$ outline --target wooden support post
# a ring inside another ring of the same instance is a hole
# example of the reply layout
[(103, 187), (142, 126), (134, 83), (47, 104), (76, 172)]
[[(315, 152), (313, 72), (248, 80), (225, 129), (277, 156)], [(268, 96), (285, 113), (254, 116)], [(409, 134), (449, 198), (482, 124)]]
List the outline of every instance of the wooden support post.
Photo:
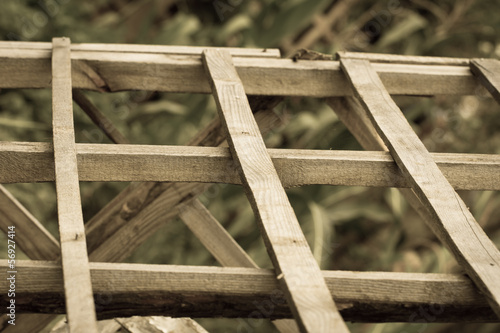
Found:
[(96, 317), (91, 283), (80, 196), (73, 119), (73, 113), (71, 91), (71, 75), (70, 42), (69, 38), (53, 38), (52, 70), (52, 94), (54, 158), (60, 241), (67, 315), (71, 333), (97, 333)]
[(412, 183), (412, 188), (420, 200), (428, 209), (432, 217), (433, 230), (443, 243), (447, 245), (457, 260), (464, 268), (469, 276), (486, 296), (494, 312), (500, 317), (500, 285), (497, 280), (500, 275), (500, 253), (496, 247), (476, 221), (464, 203), (448, 182), (439, 169), (430, 154), (410, 126), (404, 116), (390, 96), (368, 60), (346, 59), (341, 58), (341, 65), (352, 86), (355, 94), (366, 111), (374, 126), (388, 148), (404, 175)]
[(472, 59), (470, 66), (472, 73), (477, 76), (482, 85), (488, 90), (498, 103), (500, 103), (500, 60), (496, 59)]
[(229, 145), (255, 214), (260, 224), (265, 243), (276, 270), (277, 277), (286, 292), (289, 304), (301, 331), (306, 332), (347, 332), (348, 330), (329, 293), (318, 266), (312, 254), (267, 151), (247, 99), (243, 85), (234, 67), (230, 53), (213, 49), (204, 51), (202, 58), (210, 80), (221, 120), (227, 132)]

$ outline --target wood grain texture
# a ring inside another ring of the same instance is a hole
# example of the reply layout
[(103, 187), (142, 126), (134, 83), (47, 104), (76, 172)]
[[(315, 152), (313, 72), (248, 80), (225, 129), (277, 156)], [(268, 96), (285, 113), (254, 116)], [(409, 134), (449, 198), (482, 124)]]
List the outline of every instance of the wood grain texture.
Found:
[[(255, 304), (259, 304), (267, 310), (261, 312), (262, 317), (289, 318), (291, 313), (273, 271), (250, 268), (226, 268), (203, 266), (191, 266), (90, 263), (92, 281), (95, 294), (110, 301), (107, 306), (98, 308), (100, 318), (121, 317), (131, 315), (209, 316), (246, 317), (257, 310)], [(464, 275), (378, 272), (321, 271), (329, 290), (347, 320), (359, 322), (385, 322), (396, 321), (405, 322), (425, 319), (425, 315), (431, 315), (436, 322), (499, 321), (489, 306), (485, 298)], [(54, 313), (64, 312), (61, 272), (60, 265), (52, 262), (18, 261), (18, 273), (24, 277), (17, 286), (19, 292), (16, 299), (25, 311), (38, 311)], [(0, 269), (5, 270), (7, 264), (6, 260), (0, 260)], [(2, 307), (6, 299), (6, 294), (0, 294), (0, 303)], [(0, 282), (0, 288), (6, 287), (7, 281), (3, 278)]]
[[(150, 53), (167, 54), (190, 55), (200, 55), (206, 47), (192, 46), (155, 45), (135, 44), (121, 44), (115, 43), (111, 44), (85, 43), (72, 43), (70, 47), (72, 52), (85, 51), (111, 52), (128, 53)], [(229, 52), (235, 57), (241, 57), (277, 58), (281, 57), (279, 49), (271, 48), (240, 48), (222, 47)], [(0, 41), (0, 49), (9, 49), (14, 50), (19, 49), (30, 50), (46, 50), (50, 51), (52, 47), (51, 43), (43, 42), (28, 42), (6, 41)]]
[[(220, 183), (241, 184), (241, 180), (233, 162), (228, 148), (220, 147), (166, 146), (128, 145), (116, 146), (105, 144), (76, 144), (79, 177), (80, 181), (144, 181)], [(285, 188), (311, 184), (354, 186), (393, 187), (403, 188), (411, 186), (403, 175), (388, 152), (358, 151), (267, 149), (282, 183)], [(47, 143), (13, 142), (1, 142), (0, 147), (0, 183), (46, 182), (54, 180), (52, 145)], [(500, 190), (500, 155), (474, 154), (430, 153), (435, 162), (453, 187), (458, 190)], [(357, 130), (365, 136), (370, 132)], [(340, 110), (341, 106), (334, 106), (335, 110)], [(348, 111), (351, 116), (355, 113)]]
[(78, 179), (75, 139), (74, 135), (71, 90), (70, 42), (68, 38), (53, 38), (52, 73), (52, 95), (53, 129), (54, 163), (59, 227), (64, 284), (65, 299), (70, 332), (97, 332), (95, 310), (88, 261)]
[(339, 51), (337, 54), (337, 59), (344, 58), (368, 60), (372, 63), (377, 63), (410, 64), (433, 65), (442, 65), (465, 66), (469, 66), (470, 60), (471, 59), (465, 58), (441, 57), (425, 56), (399, 55), (393, 54), (367, 53), (363, 52), (357, 52)]
[(482, 84), (490, 93), (495, 99), (500, 104), (500, 60), (496, 59), (473, 59), (470, 64), (470, 68), (473, 73), (479, 80)]
[(288, 301), (300, 330), (304, 332), (348, 331), (328, 291), (318, 266), (312, 254), (267, 151), (249, 104), (243, 86), (234, 67), (231, 56), (227, 51), (217, 50), (205, 50), (203, 54), (203, 61), (210, 79), (220, 118), (228, 134), (227, 138), (233, 159), (238, 169), (248, 197), (260, 226), (268, 252), (276, 270), (277, 277), (286, 292)]
[[(73, 51), (72, 55), (73, 75), (72, 74), (73, 88), (101, 91), (116, 91), (137, 89), (175, 92), (210, 93), (210, 85), (204, 73), (200, 55), (185, 55), (145, 53), (128, 53), (96, 51)], [(306, 61), (294, 62), (288, 59), (238, 57), (233, 60), (245, 88), (246, 93), (251, 95), (300, 96), (320, 97), (351, 96), (352, 92), (345, 77), (340, 70), (339, 61)], [(480, 92), (487, 93), (474, 78), (467, 66), (425, 65), (378, 63), (373, 65), (390, 94), (425, 95), (474, 95)], [(0, 75), (3, 79), (0, 83), (0, 88), (50, 88), (50, 50), (0, 48)]]
[(367, 60), (341, 59), (341, 64), (365, 110), (403, 173), (412, 184), (413, 189), (419, 198), (427, 207), (433, 217), (433, 230), (442, 242), (449, 247), (455, 257), (478, 287), (486, 296), (494, 312), (500, 316), (500, 285), (497, 280), (500, 275), (500, 253), (496, 247), (476, 221), (462, 200), (447, 181), (422, 143), (413, 131), (404, 116), (385, 89), (377, 74)]

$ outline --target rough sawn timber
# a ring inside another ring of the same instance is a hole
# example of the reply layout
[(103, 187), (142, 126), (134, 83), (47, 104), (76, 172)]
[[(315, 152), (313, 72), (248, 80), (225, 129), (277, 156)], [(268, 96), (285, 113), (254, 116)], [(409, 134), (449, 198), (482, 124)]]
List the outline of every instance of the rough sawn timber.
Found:
[[(292, 314), (273, 271), (253, 268), (227, 268), (204, 266), (90, 263), (93, 287), (97, 296), (108, 301), (107, 305), (97, 308), (100, 319), (132, 315), (170, 315), (180, 317), (187, 315), (213, 317), (224, 315), (228, 317), (245, 317), (260, 310), (263, 317), (280, 318), (290, 318)], [(321, 271), (329, 290), (347, 320), (358, 322), (418, 322), (432, 316), (436, 322), (498, 322), (499, 320), (489, 306), (486, 299), (466, 276), (459, 274), (330, 271)], [(18, 264), (18, 272), (25, 278), (18, 281), (19, 303), (24, 311), (34, 311), (54, 313), (64, 313), (62, 290), (61, 266), (54, 262), (20, 260)], [(0, 260), (0, 269), (6, 270), (7, 260)], [(7, 287), (6, 279), (0, 281), (0, 288)], [(5, 293), (0, 298), (1, 303), (8, 301)], [(266, 311), (272, 307), (274, 311)]]
[(78, 176), (71, 90), (71, 76), (70, 43), (69, 38), (53, 38), (52, 72), (52, 96), (54, 164), (61, 254), (64, 280), (64, 288), (67, 316), (71, 333), (97, 333), (95, 309), (91, 283), (84, 226), (81, 203)]
[(300, 330), (304, 332), (349, 332), (329, 293), (319, 268), (312, 254), (267, 151), (246, 96), (242, 83), (234, 67), (231, 55), (226, 51), (212, 49), (203, 52), (203, 60), (212, 88), (221, 120), (227, 132), (227, 138), (233, 159), (235, 161), (248, 197), (260, 226), (267, 249), (276, 270), (277, 278), (284, 289), (289, 303)]

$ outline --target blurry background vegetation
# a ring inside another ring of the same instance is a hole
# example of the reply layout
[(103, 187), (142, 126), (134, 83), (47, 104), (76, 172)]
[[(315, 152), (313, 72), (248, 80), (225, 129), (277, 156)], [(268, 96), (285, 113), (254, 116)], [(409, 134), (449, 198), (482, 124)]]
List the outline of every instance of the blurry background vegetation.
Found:
[[(284, 57), (303, 47), (332, 54), (339, 50), (459, 57), (500, 57), (500, 3), (496, 1), (447, 0), (436, 2), (425, 0), (340, 1), (324, 0), (209, 0), (205, 1), (103, 0), (80, 2), (73, 0), (2, 0), (0, 7), (0, 39), (7, 40), (50, 41), (53, 36), (69, 36), (73, 43), (89, 42), (254, 47), (279, 47)], [(461, 271), (452, 257), (440, 244), (396, 189), (318, 186), (307, 186), (286, 191), (322, 269), (456, 273)], [(217, 115), (211, 96), (133, 91), (107, 94), (86, 93), (132, 142), (144, 144), (183, 144)], [(394, 97), (410, 122), (430, 151), (500, 154), (500, 108), (491, 98), (438, 96), (433, 98)], [(272, 132), (266, 139), (267, 147), (320, 149), (362, 149), (332, 112), (321, 100), (289, 98), (275, 109), (285, 115), (289, 124)], [(1, 90), (0, 95), (0, 141), (51, 141), (50, 90)], [(216, 185), (200, 198), (261, 267), (271, 267), (247, 200), (239, 186)], [(218, 264), (179, 220), (169, 223), (129, 258), (129, 262), (172, 264), (213, 265)], [(17, 184), (6, 186), (50, 231), (57, 235), (55, 193), (53, 184)], [(476, 218), (496, 244), (500, 245), (500, 195), (491, 191), (459, 192)], [(463, 325), (421, 323), (417, 324), (351, 324), (351, 332), (498, 332), (500, 326), (493, 324), (475, 324)], [(81, 183), (81, 190), (85, 220), (89, 219), (128, 184), (120, 183)], [(75, 104), (77, 142), (110, 143)], [(199, 320), (210, 332), (234, 332), (239, 320)], [(257, 332), (275, 332), (270, 324), (253, 321)]]

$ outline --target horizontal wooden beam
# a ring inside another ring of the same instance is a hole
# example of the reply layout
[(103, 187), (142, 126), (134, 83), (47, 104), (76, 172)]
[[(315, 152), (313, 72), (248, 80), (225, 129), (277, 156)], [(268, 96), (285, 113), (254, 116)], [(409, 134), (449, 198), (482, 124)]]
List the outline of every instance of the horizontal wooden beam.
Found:
[[(97, 314), (101, 319), (135, 315), (149, 315), (205, 317), (246, 317), (254, 315), (273, 318), (289, 318), (291, 314), (273, 272), (269, 270), (246, 268), (228, 268), (196, 266), (90, 263), (93, 288), (96, 299), (106, 300), (106, 306), (97, 307)], [(467, 277), (461, 275), (439, 274), (337, 271), (322, 271), (327, 284), (345, 320), (360, 322), (477, 322), (498, 321), (483, 295), (479, 293)], [(65, 313), (60, 265), (53, 262), (33, 261), (17, 261), (18, 279), (16, 283), (16, 304), (18, 313), (30, 312), (45, 313)], [(7, 279), (1, 279), (0, 285), (1, 290), (8, 290)], [(0, 297), (0, 306), (5, 306), (7, 301), (5, 292)], [(0, 269), (6, 271), (7, 260), (0, 260)]]
[[(98, 51), (96, 45), (89, 47), (82, 45), (71, 51), (73, 88), (77, 88), (101, 91), (117, 91), (138, 89), (175, 92), (210, 93), (211, 89), (202, 66), (201, 57), (198, 53), (194, 54), (171, 54), (164, 52), (141, 51), (139, 46), (132, 48), (127, 52), (117, 52), (117, 47), (103, 44)], [(352, 95), (352, 91), (337, 61), (301, 61), (295, 62), (289, 59), (246, 57), (235, 57), (234, 63), (245, 88), (245, 92), (250, 95), (269, 95), (292, 96), (327, 97)], [(385, 63), (375, 63), (374, 67), (390, 94), (423, 95), (438, 95), (442, 94), (463, 95), (482, 93), (487, 94), (471, 73), (468, 67), (462, 66)], [(50, 51), (43, 48), (24, 48), (19, 44), (6, 43), (0, 43), (0, 88), (50, 88)]]
[[(72, 52), (84, 51), (101, 52), (137, 53), (151, 53), (177, 55), (200, 55), (208, 47), (194, 46), (151, 45), (139, 44), (119, 44), (85, 43), (72, 43), (70, 48)], [(280, 58), (280, 53), (279, 49), (273, 48), (243, 48), (221, 47), (219, 48), (229, 51), (233, 57), (248, 57), (271, 58)], [(0, 49), (8, 49), (15, 50), (19, 49), (26, 50), (43, 50), (50, 51), (52, 48), (51, 43), (43, 42), (27, 42), (5, 41), (0, 41)]]
[[(220, 147), (121, 145), (101, 144), (77, 144), (78, 173), (80, 181), (145, 181), (222, 183), (241, 184), (240, 178), (236, 170), (228, 148)], [(385, 187), (409, 187), (408, 181), (402, 176), (389, 152), (357, 151), (267, 149), (285, 187), (291, 187), (312, 184)], [(45, 182), (54, 181), (52, 144), (46, 143), (17, 142), (0, 142), (0, 183)], [(500, 190), (500, 155), (433, 153), (432, 157), (453, 187), (459, 190)]]

